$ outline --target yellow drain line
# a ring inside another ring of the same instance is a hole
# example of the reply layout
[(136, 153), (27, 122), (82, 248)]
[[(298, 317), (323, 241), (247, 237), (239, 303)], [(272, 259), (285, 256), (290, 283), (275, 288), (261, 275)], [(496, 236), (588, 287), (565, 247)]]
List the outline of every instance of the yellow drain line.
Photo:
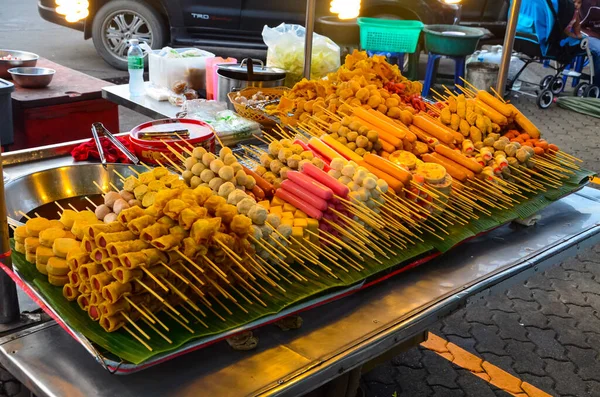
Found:
[(421, 343), (421, 346), (432, 351), (456, 365), (465, 369), (482, 379), (500, 389), (514, 396), (523, 397), (552, 397), (551, 395), (520, 379), (512, 375), (498, 367), (446, 340), (430, 332), (427, 341)]

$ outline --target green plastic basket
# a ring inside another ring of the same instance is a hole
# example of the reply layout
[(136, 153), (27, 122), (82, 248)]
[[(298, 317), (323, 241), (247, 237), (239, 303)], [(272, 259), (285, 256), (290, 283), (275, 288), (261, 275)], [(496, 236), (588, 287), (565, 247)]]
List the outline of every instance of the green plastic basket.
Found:
[(361, 17), (357, 19), (358, 24), (360, 27), (360, 42), (363, 50), (381, 52), (414, 53), (416, 50), (420, 34), (424, 26), (422, 22), (418, 21), (404, 20), (388, 20), (382, 19)]

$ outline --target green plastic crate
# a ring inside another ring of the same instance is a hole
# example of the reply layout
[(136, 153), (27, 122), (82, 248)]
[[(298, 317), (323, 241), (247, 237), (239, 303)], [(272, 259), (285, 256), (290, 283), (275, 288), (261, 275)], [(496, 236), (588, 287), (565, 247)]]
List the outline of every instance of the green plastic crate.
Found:
[(405, 53), (415, 53), (420, 35), (424, 26), (422, 22), (418, 21), (404, 20), (391, 20), (361, 17), (357, 21), (360, 28), (360, 37), (361, 49), (369, 51)]

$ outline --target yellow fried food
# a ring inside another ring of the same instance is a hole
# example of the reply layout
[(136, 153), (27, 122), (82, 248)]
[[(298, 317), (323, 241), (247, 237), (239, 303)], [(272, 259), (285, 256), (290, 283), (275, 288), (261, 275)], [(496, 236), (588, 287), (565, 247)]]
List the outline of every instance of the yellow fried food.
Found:
[(40, 244), (46, 247), (51, 248), (54, 242), (57, 238), (61, 238), (66, 235), (66, 231), (62, 229), (51, 228), (43, 230), (39, 234), (39, 238)]
[(64, 226), (60, 220), (50, 220), (50, 226), (51, 228), (64, 229)]
[(54, 240), (52, 249), (55, 255), (61, 258), (66, 258), (70, 250), (76, 249), (80, 249), (80, 243), (76, 240), (68, 238), (58, 238)]
[(460, 124), (461, 118), (457, 115), (459, 114), (452, 114), (451, 119), (450, 126), (454, 131), (458, 131)]
[(58, 276), (66, 276), (70, 270), (67, 264), (66, 260), (58, 257), (52, 257), (47, 260), (46, 269), (49, 275)]
[(70, 230), (73, 226), (74, 223), (77, 219), (76, 215), (78, 214), (74, 211), (69, 209), (67, 209), (62, 212), (60, 219), (60, 222), (63, 224), (66, 229)]
[(164, 214), (172, 219), (177, 220), (179, 216), (179, 213), (184, 209), (188, 207), (188, 206), (185, 202), (180, 199), (173, 199), (169, 201), (168, 201), (165, 206), (163, 210)]
[(46, 247), (40, 246), (38, 246), (35, 253), (36, 259), (36, 264), (40, 263), (41, 264), (46, 265), (49, 259), (55, 255), (52, 249)]
[(62, 276), (58, 276), (50, 274), (48, 274), (48, 280), (51, 285), (62, 287), (67, 284), (68, 284), (69, 280), (67, 276), (66, 275)]
[(156, 218), (150, 215), (144, 215), (132, 220), (127, 223), (127, 228), (132, 232), (138, 236), (142, 231), (142, 230), (156, 222)]
[(232, 231), (240, 236), (244, 236), (250, 233), (252, 229), (252, 220), (244, 215), (239, 214), (234, 216), (230, 224), (230, 228)]
[(417, 165), (416, 173), (424, 178), (427, 183), (433, 184), (437, 184), (442, 182), (445, 180), (447, 172), (443, 166), (436, 163), (421, 163), (418, 167)]
[(221, 218), (210, 218), (208, 219), (200, 219), (195, 222), (192, 226), (191, 230), (190, 235), (198, 244), (202, 244), (206, 242), (214, 233), (218, 231), (221, 224)]
[(40, 242), (38, 237), (26, 237), (24, 241), (25, 251), (28, 253), (35, 254), (36, 249), (40, 246)]
[(24, 244), (26, 238), (29, 237), (26, 226), (25, 225), (21, 226), (20, 226), (15, 229), (13, 234), (16, 242), (18, 242), (22, 244)]
[(18, 253), (25, 254), (26, 252), (25, 245), (16, 241), (15, 242), (15, 251), (20, 252)]
[(33, 237), (38, 237), (40, 232), (46, 229), (50, 228), (50, 221), (45, 218), (41, 217), (37, 218), (28, 219), (25, 225), (28, 236)]
[(147, 213), (141, 208), (137, 206), (136, 206), (122, 210), (119, 214), (117, 219), (121, 224), (125, 225), (129, 222), (135, 219), (143, 216)]

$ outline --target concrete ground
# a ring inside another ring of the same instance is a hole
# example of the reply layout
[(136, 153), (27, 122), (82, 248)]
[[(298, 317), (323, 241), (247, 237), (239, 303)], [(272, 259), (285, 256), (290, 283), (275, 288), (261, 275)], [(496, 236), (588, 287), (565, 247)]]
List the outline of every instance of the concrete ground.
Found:
[[(363, 390), (368, 397), (416, 396), (543, 396), (600, 396), (600, 245), (552, 269), (508, 290), (505, 294), (490, 297), (458, 311), (438, 324), (431, 332), (436, 336), (420, 347), (410, 350), (363, 376)], [(97, 55), (91, 41), (83, 41), (83, 33), (43, 21), (37, 13), (36, 0), (2, 0), (0, 10), (0, 47), (32, 51), (53, 61), (102, 79), (110, 79), (128, 76), (126, 72), (114, 70)], [(533, 99), (521, 95), (511, 98), (513, 102), (540, 127), (546, 139), (559, 145), (564, 150), (584, 160), (584, 167), (600, 171), (600, 140), (597, 136), (597, 120), (555, 107), (545, 111), (538, 110)], [(130, 110), (120, 108), (121, 130), (125, 131), (148, 119)], [(10, 382), (8, 375), (0, 370), (0, 396), (17, 394), (17, 386)]]

